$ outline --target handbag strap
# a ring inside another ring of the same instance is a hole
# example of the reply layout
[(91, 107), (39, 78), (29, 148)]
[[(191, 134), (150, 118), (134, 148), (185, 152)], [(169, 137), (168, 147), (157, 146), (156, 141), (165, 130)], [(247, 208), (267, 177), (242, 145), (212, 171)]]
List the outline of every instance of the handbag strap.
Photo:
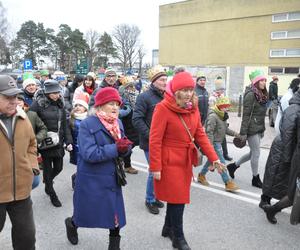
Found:
[(180, 114), (178, 114), (179, 117), (182, 123), (190, 138), (192, 143), (194, 144), (194, 146), (199, 153), (201, 153), (199, 148), (196, 144), (194, 139), (184, 120)]
[(60, 109), (58, 109), (58, 129), (57, 133), (61, 132), (60, 131), (61, 123), (61, 115), (62, 113)]
[(179, 117), (181, 121), (189, 136), (192, 142), (194, 143), (194, 139), (191, 134), (190, 131), (187, 126), (185, 122), (180, 114), (178, 114)]

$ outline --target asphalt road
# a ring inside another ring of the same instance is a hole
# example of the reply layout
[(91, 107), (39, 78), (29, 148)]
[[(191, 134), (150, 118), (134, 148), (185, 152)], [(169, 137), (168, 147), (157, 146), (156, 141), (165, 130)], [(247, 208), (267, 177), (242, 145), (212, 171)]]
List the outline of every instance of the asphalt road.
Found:
[[(212, 185), (205, 187), (193, 182), (191, 190), (191, 204), (186, 206), (184, 217), (184, 229), (187, 240), (193, 250), (208, 249), (241, 249), (245, 250), (260, 249), (272, 250), (279, 249), (300, 249), (300, 225), (296, 226), (289, 225), (289, 209), (277, 215), (278, 224), (272, 225), (266, 219), (263, 211), (258, 206), (260, 190), (251, 186), (251, 171), (249, 163), (245, 163), (236, 173), (236, 183), (242, 188), (238, 194), (232, 194), (224, 191), (224, 186), (220, 177), (217, 173), (208, 173), (207, 178)], [(92, 250), (103, 250), (108, 248), (108, 230), (79, 228), (79, 243), (76, 247), (69, 243), (66, 237), (64, 219), (72, 214), (72, 193), (70, 177), (75, 170), (74, 166), (68, 164), (68, 155), (65, 159), (64, 169), (55, 182), (57, 193), (63, 204), (62, 208), (56, 208), (51, 205), (48, 197), (44, 192), (44, 186), (41, 185), (31, 193), (34, 204), (34, 213), (37, 232), (36, 236), (37, 240), (36, 246), (38, 250), (65, 250), (69, 249)], [(140, 170), (138, 175), (128, 175), (128, 185), (123, 189), (127, 216), (127, 224), (121, 231), (121, 250), (164, 250), (173, 249), (169, 240), (160, 236), (162, 226), (164, 221), (165, 209), (161, 209), (160, 215), (149, 214), (144, 205), (145, 190), (147, 175), (146, 162), (142, 151), (135, 149), (132, 157), (134, 165)], [(0, 250), (12, 250), (10, 236), (10, 223), (7, 217), (5, 228), (0, 234)], [(230, 155), (236, 159), (249, 149), (236, 149), (233, 145), (229, 144)], [(260, 173), (263, 177), (263, 170), (268, 153), (268, 149), (262, 149), (260, 161)], [(199, 172), (200, 168), (195, 168), (195, 175)]]

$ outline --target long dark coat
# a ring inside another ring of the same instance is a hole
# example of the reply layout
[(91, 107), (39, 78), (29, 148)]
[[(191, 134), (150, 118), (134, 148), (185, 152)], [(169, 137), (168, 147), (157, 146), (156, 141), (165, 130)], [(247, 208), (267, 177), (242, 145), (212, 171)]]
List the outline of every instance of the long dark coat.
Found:
[[(121, 186), (117, 186), (115, 164), (115, 160), (118, 155), (117, 148), (113, 138), (96, 116), (90, 116), (81, 122), (79, 131), (78, 140), (79, 152), (77, 166), (77, 172), (75, 184), (75, 188), (73, 201), (74, 205), (74, 221), (76, 225), (80, 227), (113, 229), (115, 226), (115, 217), (117, 216), (120, 229), (126, 224), (125, 211)], [(119, 121), (122, 136), (124, 136), (124, 131), (121, 122)]]
[(300, 170), (299, 164), (300, 158), (300, 94), (298, 90), (290, 101), (290, 106), (284, 111), (280, 128), (281, 134), (275, 138), (272, 144), (266, 165), (266, 167), (263, 184), (263, 194), (267, 195), (273, 198), (280, 199), (288, 193), (290, 198), (293, 199), (294, 192), (295, 188), (296, 178), (299, 174)]

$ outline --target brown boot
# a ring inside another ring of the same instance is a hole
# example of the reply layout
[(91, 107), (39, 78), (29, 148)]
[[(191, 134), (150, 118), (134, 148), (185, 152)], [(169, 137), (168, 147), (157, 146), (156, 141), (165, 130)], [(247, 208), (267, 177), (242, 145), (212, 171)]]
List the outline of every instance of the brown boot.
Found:
[(229, 192), (234, 192), (238, 190), (240, 188), (232, 181), (228, 181), (225, 185), (225, 190)]
[(199, 183), (200, 183), (205, 186), (209, 186), (209, 183), (206, 179), (205, 175), (199, 174), (198, 177), (198, 179), (197, 179)]
[(138, 172), (139, 171), (131, 166), (127, 168), (124, 168), (124, 170), (126, 173), (133, 174), (137, 174)]

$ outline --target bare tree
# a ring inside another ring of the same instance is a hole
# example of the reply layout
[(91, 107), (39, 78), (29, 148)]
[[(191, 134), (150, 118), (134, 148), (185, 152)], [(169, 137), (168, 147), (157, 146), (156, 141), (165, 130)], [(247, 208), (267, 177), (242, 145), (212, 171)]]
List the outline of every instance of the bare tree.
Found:
[(99, 42), (100, 34), (96, 31), (91, 29), (89, 30), (88, 30), (85, 36), (86, 41), (88, 46), (87, 54), (89, 69), (89, 71), (93, 71), (94, 70), (93, 66), (98, 53), (97, 43)]
[(141, 32), (140, 30), (136, 25), (120, 24), (115, 27), (112, 35), (114, 39), (114, 44), (117, 50), (117, 53), (116, 58), (120, 61), (123, 66), (123, 67), (124, 72), (128, 66), (130, 71), (131, 70), (137, 55), (137, 53), (139, 46), (139, 37)]
[(146, 52), (143, 46), (141, 45), (139, 49), (138, 50), (137, 54), (139, 66), (139, 75), (141, 75), (142, 71), (143, 59), (146, 54)]
[(8, 41), (7, 36), (8, 36), (7, 32), (8, 28), (8, 24), (6, 16), (6, 10), (3, 5), (1, 1), (0, 2), (0, 64), (6, 64), (10, 62), (10, 55), (8, 47)]

